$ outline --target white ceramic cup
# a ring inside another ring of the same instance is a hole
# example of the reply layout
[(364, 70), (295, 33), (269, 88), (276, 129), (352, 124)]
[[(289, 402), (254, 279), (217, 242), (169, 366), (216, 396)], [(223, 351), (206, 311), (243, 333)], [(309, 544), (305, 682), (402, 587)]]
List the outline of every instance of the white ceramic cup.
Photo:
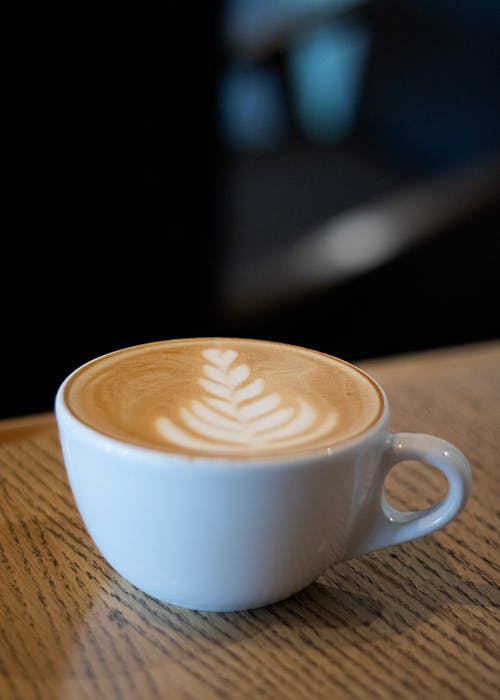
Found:
[[(426, 535), (444, 526), (462, 510), (470, 494), (471, 474), (467, 459), (456, 447), (440, 438), (425, 434), (388, 432), (389, 409), (385, 393), (383, 413), (376, 424), (358, 438), (310, 456), (259, 458), (252, 459), (192, 457), (136, 446), (109, 437), (80, 422), (64, 403), (65, 380), (56, 397), (56, 413), (65, 463), (76, 502), (87, 528), (97, 547), (115, 570), (146, 593), (167, 602), (199, 610), (228, 611), (254, 608), (284, 599), (311, 583), (331, 564)], [(400, 512), (389, 505), (384, 496), (384, 479), (394, 465), (405, 460), (420, 460), (434, 465), (445, 474), (449, 485), (448, 495), (434, 507), (414, 512)]]

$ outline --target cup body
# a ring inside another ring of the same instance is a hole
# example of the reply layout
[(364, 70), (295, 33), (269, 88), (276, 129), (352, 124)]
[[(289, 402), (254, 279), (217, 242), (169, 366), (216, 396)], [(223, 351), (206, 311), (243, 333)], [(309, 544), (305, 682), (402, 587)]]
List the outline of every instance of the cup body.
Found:
[(221, 611), (249, 609), (280, 600), (309, 585), (329, 564), (351, 557), (367, 537), (380, 506), (383, 477), (380, 467), (387, 445), (388, 401), (376, 425), (356, 439), (311, 456), (248, 459), (191, 457), (135, 446), (106, 436), (80, 422), (65, 405), (63, 383), (56, 398), (56, 412), (63, 454), (72, 490), (84, 522), (98, 549), (114, 569), (137, 587), (164, 601), (195, 609)]

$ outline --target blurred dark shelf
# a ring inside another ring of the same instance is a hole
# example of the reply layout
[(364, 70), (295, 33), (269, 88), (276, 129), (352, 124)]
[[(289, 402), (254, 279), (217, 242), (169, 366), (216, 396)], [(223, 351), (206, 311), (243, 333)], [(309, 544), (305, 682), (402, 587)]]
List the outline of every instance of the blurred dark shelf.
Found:
[(371, 145), (357, 137), (336, 146), (320, 147), (302, 143), (292, 144), (282, 151), (270, 153), (241, 153), (226, 157), (222, 196), (226, 204), (224, 218), (224, 251), (226, 264), (237, 265), (265, 255), (282, 245), (289, 244), (335, 214), (367, 201), (384, 195), (408, 181), (410, 175), (381, 154)]
[(452, 226), (440, 235), (411, 250), (395, 260), (332, 289), (327, 289), (253, 319), (246, 318), (232, 329), (236, 335), (268, 339), (310, 347), (353, 361), (360, 359), (500, 338), (500, 278), (497, 271), (500, 258), (500, 203)]

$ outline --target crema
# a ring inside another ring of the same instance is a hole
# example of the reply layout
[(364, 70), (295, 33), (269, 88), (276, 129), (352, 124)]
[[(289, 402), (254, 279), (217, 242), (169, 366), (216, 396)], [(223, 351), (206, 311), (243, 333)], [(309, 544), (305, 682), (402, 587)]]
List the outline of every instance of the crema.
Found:
[(66, 385), (65, 400), (72, 413), (91, 428), (113, 438), (141, 446), (192, 456), (249, 458), (307, 453), (324, 450), (359, 436), (375, 424), (383, 411), (383, 397), (377, 385), (364, 373), (346, 362), (322, 353), (291, 345), (265, 341), (224, 338), (201, 338), (163, 341), (120, 350), (96, 359), (76, 371)]

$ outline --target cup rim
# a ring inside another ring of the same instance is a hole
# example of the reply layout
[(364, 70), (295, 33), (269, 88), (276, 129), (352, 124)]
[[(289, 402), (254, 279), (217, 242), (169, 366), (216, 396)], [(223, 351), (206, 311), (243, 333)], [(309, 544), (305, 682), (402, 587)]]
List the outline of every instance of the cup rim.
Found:
[[(55, 399), (55, 414), (60, 429), (62, 422), (67, 423), (85, 438), (94, 440), (107, 450), (119, 451), (128, 455), (163, 462), (179, 461), (193, 465), (200, 464), (223, 465), (234, 464), (252, 466), (275, 464), (298, 464), (337, 456), (369, 440), (383, 428), (387, 426), (389, 418), (389, 407), (386, 393), (380, 384), (367, 372), (344, 359), (316, 350), (302, 346), (275, 341), (236, 337), (212, 336), (204, 336), (154, 341), (125, 347), (100, 355), (77, 367), (64, 379), (57, 391)], [(188, 454), (178, 451), (142, 445), (112, 436), (90, 425), (78, 417), (68, 405), (65, 398), (66, 388), (75, 375), (90, 365), (110, 356), (139, 348), (151, 346), (204, 340), (219, 341), (252, 342), (287, 347), (322, 356), (348, 366), (366, 378), (376, 390), (381, 401), (381, 407), (376, 418), (363, 432), (350, 438), (340, 441), (329, 447), (324, 447), (283, 454), (245, 456)]]

